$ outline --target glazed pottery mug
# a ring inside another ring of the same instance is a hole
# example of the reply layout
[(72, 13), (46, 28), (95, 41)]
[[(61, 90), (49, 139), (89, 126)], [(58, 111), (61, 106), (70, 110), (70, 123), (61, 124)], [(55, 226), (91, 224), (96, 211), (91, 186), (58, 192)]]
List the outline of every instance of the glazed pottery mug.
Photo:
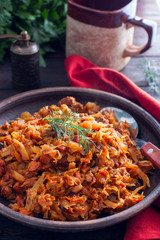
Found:
[[(156, 35), (157, 24), (155, 22), (137, 17), (134, 15), (136, 14), (137, 0), (93, 0), (68, 0), (67, 28), (66, 33), (66, 56), (76, 54), (86, 58), (95, 64), (99, 66), (111, 68), (119, 71), (129, 62), (130, 58), (144, 52), (150, 48)], [(148, 38), (147, 42), (142, 46), (137, 46), (133, 45), (134, 29), (135, 26), (142, 27), (147, 32)]]

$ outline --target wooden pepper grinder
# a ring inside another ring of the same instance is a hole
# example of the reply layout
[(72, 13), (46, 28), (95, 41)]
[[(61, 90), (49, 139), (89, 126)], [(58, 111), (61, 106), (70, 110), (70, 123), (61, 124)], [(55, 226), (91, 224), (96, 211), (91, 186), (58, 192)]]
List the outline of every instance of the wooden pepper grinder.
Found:
[(39, 58), (39, 45), (32, 41), (30, 41), (30, 37), (27, 32), (28, 31), (22, 31), (20, 35), (16, 35), (10, 34), (1, 35), (0, 38), (15, 38), (17, 41), (14, 42), (11, 46), (10, 50), (11, 54), (12, 74), (12, 81), (14, 88), (21, 91), (25, 91), (31, 89), (38, 88), (40, 83), (40, 79)]

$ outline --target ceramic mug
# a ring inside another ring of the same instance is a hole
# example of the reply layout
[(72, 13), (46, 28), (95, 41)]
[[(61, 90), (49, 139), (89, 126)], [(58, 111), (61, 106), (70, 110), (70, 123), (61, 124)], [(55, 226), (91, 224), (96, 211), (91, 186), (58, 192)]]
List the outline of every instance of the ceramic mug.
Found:
[[(66, 33), (66, 56), (76, 54), (86, 58), (95, 64), (99, 66), (111, 68), (119, 71), (129, 62), (130, 58), (146, 51), (152, 46), (156, 33), (157, 24), (155, 22), (137, 17), (134, 15), (136, 14), (137, 0), (111, 0), (68, 0), (67, 28)], [(133, 45), (134, 29), (135, 26), (142, 27), (147, 32), (148, 38), (147, 43), (142, 46), (137, 46)]]

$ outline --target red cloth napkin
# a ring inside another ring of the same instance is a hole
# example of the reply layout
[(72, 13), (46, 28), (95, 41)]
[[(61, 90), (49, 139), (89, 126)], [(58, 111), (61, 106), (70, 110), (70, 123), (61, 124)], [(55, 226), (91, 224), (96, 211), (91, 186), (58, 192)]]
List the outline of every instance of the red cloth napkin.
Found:
[(134, 217), (128, 220), (127, 227), (127, 229), (124, 240), (145, 240), (156, 239), (160, 239), (160, 212), (153, 207), (148, 207), (140, 213)]
[[(73, 55), (68, 57), (65, 61), (65, 66), (71, 85), (76, 87), (80, 87), (97, 89), (113, 93), (124, 97), (140, 105), (160, 122), (160, 103), (140, 88), (124, 75), (116, 71), (109, 69), (96, 66), (86, 59), (77, 55)], [(160, 213), (158, 209), (160, 206), (160, 196), (155, 203), (155, 204), (149, 207), (134, 217), (129, 220), (127, 224), (127, 229), (124, 240), (139, 240), (156, 239), (160, 239)], [(156, 204), (157, 208), (154, 208)]]
[(65, 61), (65, 66), (71, 85), (76, 87), (80, 87), (97, 89), (105, 91), (119, 95), (128, 99), (140, 105), (160, 122), (160, 103), (147, 93), (138, 87), (138, 86), (125, 76), (117, 71), (105, 68), (99, 67), (95, 65), (86, 59), (77, 55), (70, 55)]

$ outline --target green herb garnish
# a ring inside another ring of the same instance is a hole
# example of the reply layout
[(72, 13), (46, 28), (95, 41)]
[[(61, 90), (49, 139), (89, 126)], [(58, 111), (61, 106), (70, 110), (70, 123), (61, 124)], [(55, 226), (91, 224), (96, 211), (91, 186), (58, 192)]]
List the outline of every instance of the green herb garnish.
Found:
[(81, 145), (86, 155), (89, 152), (91, 143), (92, 144), (95, 145), (95, 143), (87, 136), (85, 135), (89, 134), (93, 134), (94, 133), (92, 130), (86, 129), (76, 124), (75, 121), (78, 122), (80, 118), (80, 115), (76, 113), (69, 111), (65, 110), (60, 112), (56, 109), (56, 110), (51, 112), (51, 117), (46, 118), (43, 120), (45, 120), (51, 125), (53, 129), (56, 133), (57, 134), (57, 138), (62, 139), (64, 138), (65, 139), (68, 141), (74, 140), (74, 139), (77, 134), (78, 138), (80, 147)]
[(145, 76), (145, 80), (146, 80), (150, 90), (152, 90), (156, 93), (159, 93), (160, 87), (160, 68), (159, 68), (149, 60), (145, 59), (144, 58), (141, 65)]

